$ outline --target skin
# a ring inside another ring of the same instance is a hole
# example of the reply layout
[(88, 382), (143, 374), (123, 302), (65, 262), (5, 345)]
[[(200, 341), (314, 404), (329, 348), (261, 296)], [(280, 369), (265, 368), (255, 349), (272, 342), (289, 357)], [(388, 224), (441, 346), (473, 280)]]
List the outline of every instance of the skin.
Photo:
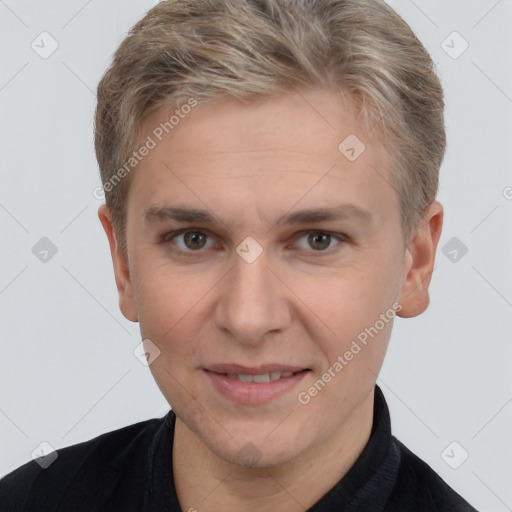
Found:
[[(374, 387), (387, 348), (393, 321), (388, 322), (306, 406), (297, 401), (298, 393), (309, 389), (349, 348), (359, 333), (371, 326), (397, 302), (402, 306), (398, 316), (411, 317), (421, 314), (429, 304), (428, 290), (443, 219), (443, 207), (434, 200), (406, 247), (403, 241), (398, 196), (391, 186), (386, 147), (376, 132), (370, 134), (360, 125), (337, 91), (315, 89), (244, 103), (230, 98), (198, 106), (144, 158), (134, 173), (127, 204), (127, 258), (120, 253), (107, 207), (102, 204), (98, 213), (110, 243), (121, 311), (128, 320), (139, 322), (143, 339), (150, 339), (161, 351), (150, 367), (157, 384), (177, 415), (173, 457), (174, 480), (182, 509), (218, 511), (304, 510), (313, 505), (347, 473), (367, 443), (372, 428)], [(264, 405), (241, 405), (228, 400), (213, 387), (203, 367), (224, 362), (254, 367), (272, 362), (310, 369), (296, 388)], [(332, 207), (347, 202), (371, 213), (369, 222), (352, 217), (293, 225), (277, 225), (280, 216), (303, 209)], [(207, 209), (215, 216), (216, 224), (145, 220), (144, 211), (155, 204)], [(337, 148), (350, 133), (366, 143), (366, 150), (352, 163)], [(235, 250), (248, 235), (261, 245), (263, 253), (250, 265)], [(203, 232), (206, 242), (199, 250), (182, 236), (161, 240), (161, 236), (182, 228)], [(146, 136), (169, 115), (170, 109), (162, 106), (145, 123)], [(313, 230), (333, 234), (327, 248), (307, 237)], [(249, 450), (253, 457), (241, 458)]]

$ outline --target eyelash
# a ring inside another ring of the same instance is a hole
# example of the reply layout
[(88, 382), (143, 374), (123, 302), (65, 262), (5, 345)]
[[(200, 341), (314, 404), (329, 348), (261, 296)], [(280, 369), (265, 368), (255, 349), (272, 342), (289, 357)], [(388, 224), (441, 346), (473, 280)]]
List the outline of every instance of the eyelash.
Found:
[[(349, 237), (342, 233), (335, 233), (319, 230), (304, 230), (295, 235), (294, 240), (296, 240), (295, 244), (305, 236), (310, 234), (327, 235), (338, 241), (336, 245), (327, 249), (321, 250), (310, 249), (312, 250), (301, 249), (310, 253), (314, 256), (317, 257), (325, 255), (330, 255), (332, 250), (342, 244), (350, 241)], [(206, 236), (207, 240), (206, 243), (213, 238), (208, 235), (208, 233), (200, 229), (188, 228), (183, 229), (163, 234), (160, 238), (160, 243), (165, 244), (170, 244), (174, 245), (173, 251), (181, 255), (189, 255), (200, 254), (204, 252), (203, 248), (196, 250), (185, 250), (177, 247), (172, 240), (181, 235), (188, 233), (198, 233)]]

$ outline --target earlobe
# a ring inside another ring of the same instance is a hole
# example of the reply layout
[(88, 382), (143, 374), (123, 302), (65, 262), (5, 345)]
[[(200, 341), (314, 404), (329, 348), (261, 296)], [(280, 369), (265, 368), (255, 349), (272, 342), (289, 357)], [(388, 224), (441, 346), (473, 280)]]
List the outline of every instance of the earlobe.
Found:
[(402, 306), (398, 316), (406, 318), (418, 316), (426, 310), (429, 304), (429, 294), (428, 290), (434, 267), (436, 251), (442, 229), (443, 219), (443, 206), (435, 200), (429, 207), (422, 220), (413, 234), (405, 255), (403, 279), (399, 301)]
[(118, 291), (120, 309), (123, 315), (129, 320), (134, 322), (138, 322), (138, 316), (133, 295), (133, 288), (130, 271), (127, 259), (122, 253), (119, 248), (112, 222), (110, 213), (106, 205), (102, 204), (98, 210), (98, 216), (107, 236), (109, 243), (114, 270), (116, 286)]

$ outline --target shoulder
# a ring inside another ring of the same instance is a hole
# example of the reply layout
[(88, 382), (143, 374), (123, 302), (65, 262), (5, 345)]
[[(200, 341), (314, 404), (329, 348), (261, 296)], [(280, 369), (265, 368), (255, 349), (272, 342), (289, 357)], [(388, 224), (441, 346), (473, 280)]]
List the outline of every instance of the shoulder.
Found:
[(400, 453), (401, 462), (399, 472), (391, 502), (385, 510), (413, 510), (417, 512), (425, 512), (435, 510), (442, 512), (478, 512), (473, 507), (444, 481), (434, 470), (397, 439), (393, 437), (393, 443)]
[(151, 440), (158, 429), (166, 420), (168, 416), (162, 418), (148, 420), (106, 433), (85, 442), (58, 449), (52, 458), (31, 460), (0, 479), (0, 503), (2, 503), (2, 512), (48, 511), (59, 510), (62, 505), (65, 510), (92, 510), (112, 499), (113, 494), (134, 492), (126, 482), (133, 481), (140, 481), (144, 476)]

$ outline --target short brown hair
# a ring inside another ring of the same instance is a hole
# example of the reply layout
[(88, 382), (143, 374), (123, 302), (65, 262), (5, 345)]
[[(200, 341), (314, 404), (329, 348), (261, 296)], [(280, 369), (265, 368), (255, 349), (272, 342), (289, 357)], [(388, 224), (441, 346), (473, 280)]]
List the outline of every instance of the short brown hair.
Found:
[(107, 204), (120, 248), (126, 254), (126, 201), (131, 175), (124, 171), (120, 180), (114, 181), (136, 147), (142, 124), (149, 114), (164, 104), (181, 106), (191, 99), (198, 102), (229, 96), (247, 100), (294, 91), (298, 88), (322, 86), (335, 87), (350, 97), (364, 125), (387, 138), (391, 163), (391, 185), (399, 192), (404, 240), (408, 244), (410, 235), (437, 194), (439, 172), (446, 146), (443, 91), (429, 54), (404, 20), (382, 0), (166, 0), (156, 5), (130, 31), (114, 55), (113, 61), (99, 83), (95, 121), (95, 147)]

